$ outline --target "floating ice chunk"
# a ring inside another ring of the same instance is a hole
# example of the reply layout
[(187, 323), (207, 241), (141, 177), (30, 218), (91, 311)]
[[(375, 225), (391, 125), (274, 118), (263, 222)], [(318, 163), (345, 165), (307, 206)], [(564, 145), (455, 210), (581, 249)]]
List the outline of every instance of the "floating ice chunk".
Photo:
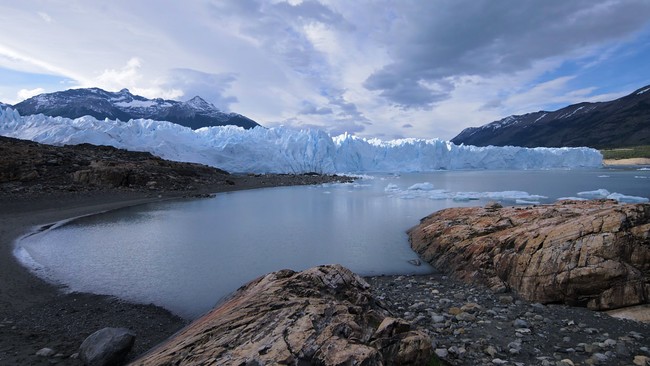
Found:
[(611, 176), (607, 175), (600, 175), (596, 177), (600, 178), (608, 178)]
[(529, 205), (529, 204), (534, 205), (538, 205), (541, 203), (538, 201), (527, 200), (521, 199), (516, 199), (515, 202), (516, 204), (520, 204)]
[(588, 199), (603, 199), (607, 198), (610, 194), (609, 190), (603, 189), (599, 189), (592, 191), (588, 191), (578, 192), (577, 195), (581, 197), (584, 197)]
[(485, 192), (485, 198), (496, 200), (508, 201), (525, 200), (537, 201), (538, 200), (547, 198), (546, 196), (536, 195), (532, 195), (527, 192), (521, 191), (505, 191), (501, 192)]
[(428, 198), (432, 200), (445, 200), (451, 198), (451, 195), (449, 191), (445, 190), (434, 190), (429, 192)]
[(640, 168), (636, 170), (642, 171), (646, 171), (650, 170), (650, 168), (644, 167), (642, 168)]
[(409, 190), (415, 190), (430, 191), (434, 189), (433, 183), (425, 182), (423, 183), (416, 183), (406, 189)]
[(647, 176), (634, 176), (634, 178), (639, 179), (646, 179), (649, 177)]
[(462, 202), (473, 200), (477, 200), (481, 198), (482, 194), (478, 192), (456, 192), (452, 197), (453, 201)]
[(561, 197), (556, 200), (557, 201), (570, 200), (581, 201), (585, 201), (589, 200), (587, 198), (577, 197)]
[(617, 201), (620, 203), (645, 203), (650, 201), (648, 198), (636, 196), (631, 196), (625, 195), (618, 193), (614, 192), (616, 193), (612, 193), (607, 196), (608, 199), (612, 199)]
[(389, 184), (385, 187), (384, 191), (390, 193), (396, 193), (401, 191), (399, 187), (395, 184), (391, 184), (393, 183)]

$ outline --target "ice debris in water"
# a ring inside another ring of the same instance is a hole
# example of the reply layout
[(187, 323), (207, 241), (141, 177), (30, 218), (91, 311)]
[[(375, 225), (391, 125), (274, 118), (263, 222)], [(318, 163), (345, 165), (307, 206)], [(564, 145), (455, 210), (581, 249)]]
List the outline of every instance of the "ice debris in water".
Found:
[(621, 203), (644, 203), (650, 201), (648, 198), (636, 196), (631, 196), (618, 193), (611, 193), (607, 190), (603, 188), (591, 191), (578, 192), (577, 195), (584, 198), (591, 199), (612, 199), (617, 201)]

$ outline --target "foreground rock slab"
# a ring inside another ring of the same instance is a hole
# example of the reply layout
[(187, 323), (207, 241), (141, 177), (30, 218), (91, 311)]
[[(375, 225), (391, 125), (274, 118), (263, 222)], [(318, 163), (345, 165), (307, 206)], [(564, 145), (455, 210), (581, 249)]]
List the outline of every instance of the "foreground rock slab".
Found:
[(179, 364), (252, 365), (284, 364), (291, 365), (307, 364), (314, 365), (423, 365), (432, 360), (431, 339), (424, 333), (411, 329), (410, 324), (403, 320), (390, 317), (388, 313), (372, 295), (368, 283), (341, 265), (328, 265), (297, 272), (288, 270), (278, 271), (256, 279), (240, 289), (227, 300), (133, 364), (140, 365)]
[(412, 248), (435, 267), (446, 271), (454, 277), (470, 282), (481, 282), (496, 291), (513, 290), (528, 301), (547, 303), (561, 302), (571, 305), (580, 305), (601, 311), (642, 304), (650, 302), (650, 204), (619, 204), (610, 200), (594, 201), (564, 201), (551, 205), (503, 208), (498, 205), (468, 208), (455, 208), (439, 211), (421, 220), (420, 224), (409, 231)]

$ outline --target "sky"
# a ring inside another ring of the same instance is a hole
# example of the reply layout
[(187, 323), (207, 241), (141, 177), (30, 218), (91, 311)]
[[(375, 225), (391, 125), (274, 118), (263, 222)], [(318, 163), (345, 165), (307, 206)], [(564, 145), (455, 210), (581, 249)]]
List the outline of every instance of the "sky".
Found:
[(0, 102), (13, 104), (37, 94), (84, 87), (97, 87), (112, 91), (128, 88), (133, 94), (187, 101), (197, 94), (224, 111), (241, 113), (268, 127), (318, 128), (336, 135), (347, 132), (361, 136), (387, 139), (407, 137), (451, 139), (466, 127), (477, 126), (511, 115), (559, 108), (582, 101), (603, 101), (616, 99), (650, 83), (650, 0), (324, 0), (111, 0), (0, 0)]

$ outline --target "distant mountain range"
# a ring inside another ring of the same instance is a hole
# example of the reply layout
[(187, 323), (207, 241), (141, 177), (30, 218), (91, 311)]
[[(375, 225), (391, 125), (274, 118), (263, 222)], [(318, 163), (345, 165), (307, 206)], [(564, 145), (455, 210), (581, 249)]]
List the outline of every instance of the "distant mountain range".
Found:
[(571, 147), (586, 146), (600, 149), (650, 145), (650, 85), (639, 89), (624, 97), (608, 102), (591, 103), (585, 102), (569, 106), (553, 112), (542, 111), (520, 115), (515, 115), (478, 127), (467, 128), (451, 140), (456, 144), (483, 146), (504, 146), (509, 145), (527, 147)]
[(100, 119), (118, 119), (124, 121), (140, 118), (171, 122), (195, 129), (210, 126), (235, 125), (249, 129), (260, 125), (254, 121), (240, 114), (234, 113), (225, 113), (198, 96), (193, 98), (186, 102), (182, 102), (158, 98), (150, 99), (132, 94), (126, 89), (116, 92), (110, 92), (97, 88), (82, 88), (38, 95), (11, 106), (24, 116), (38, 114), (56, 117), (78, 118), (87, 115)]

